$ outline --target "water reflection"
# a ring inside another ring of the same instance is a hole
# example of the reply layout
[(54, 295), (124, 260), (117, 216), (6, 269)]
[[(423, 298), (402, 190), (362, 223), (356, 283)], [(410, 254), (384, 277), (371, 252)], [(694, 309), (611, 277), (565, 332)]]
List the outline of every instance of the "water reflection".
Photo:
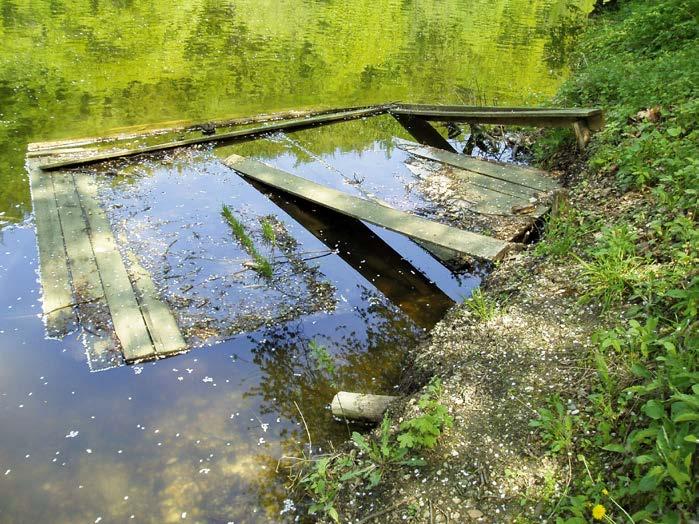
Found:
[[(0, 522), (104, 522), (133, 520), (139, 522), (265, 522), (277, 520), (286, 493), (274, 469), (277, 457), (307, 441), (295, 402), (307, 417), (316, 444), (346, 437), (346, 427), (331, 425), (325, 406), (336, 387), (389, 393), (397, 371), (402, 348), (413, 345), (432, 318), (417, 323), (386, 299), (390, 288), (353, 269), (350, 258), (322, 267), (325, 276), (349, 302), (332, 316), (315, 315), (263, 327), (215, 346), (156, 363), (89, 374), (82, 345), (76, 334), (61, 341), (45, 340), (39, 313), (35, 239), (31, 224), (10, 228), (6, 224), (24, 221), (30, 209), (28, 183), (23, 167), (26, 142), (89, 134), (101, 134), (111, 128), (174, 119), (206, 119), (303, 107), (359, 105), (398, 99), (417, 102), (530, 103), (552, 94), (565, 72), (566, 36), (591, 6), (593, 0), (465, 0), (318, 2), (303, 0), (190, 0), (178, 3), (87, 0), (39, 2), (0, 1), (0, 272)], [(361, 161), (358, 151), (374, 150), (375, 158), (392, 153), (390, 122), (374, 118), (375, 124), (325, 128), (299, 135), (303, 149), (272, 140), (255, 142), (255, 155), (304, 169), (317, 167), (304, 148), (328, 161), (341, 153)], [(433, 260), (413, 244), (371, 228), (396, 253), (424, 269), (423, 292), (435, 285), (454, 300), (472, 284), (438, 272)], [(318, 371), (308, 354), (310, 342), (324, 344), (337, 360), (334, 376)], [(297, 223), (293, 231), (319, 250), (334, 242), (329, 231), (322, 241)], [(241, 180), (225, 197), (257, 191)], [(266, 212), (284, 213), (270, 202)], [(399, 291), (417, 283), (409, 279)]]
[(431, 102), (515, 103), (534, 102), (553, 93), (566, 69), (563, 61), (555, 57), (564, 44), (560, 35), (588, 12), (594, 0), (433, 0), (418, 3), (399, 0), (340, 2), (253, 0), (191, 0), (177, 5), (161, 0), (147, 3), (87, 1), (29, 3), (0, 0), (0, 109), (0, 181), (0, 209), (17, 221), (29, 210), (28, 186), (21, 173), (25, 142), (60, 137), (102, 133), (109, 128), (174, 119), (253, 114), (295, 107), (356, 105), (395, 100)]

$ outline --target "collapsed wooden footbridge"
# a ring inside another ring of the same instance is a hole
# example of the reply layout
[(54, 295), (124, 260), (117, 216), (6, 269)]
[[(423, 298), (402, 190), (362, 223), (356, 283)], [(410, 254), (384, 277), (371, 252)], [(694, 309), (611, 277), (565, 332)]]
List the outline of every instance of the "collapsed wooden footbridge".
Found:
[[(415, 173), (428, 176), (437, 172), (459, 184), (466, 207), (490, 219), (492, 236), (463, 229), (393, 208), (381, 201), (350, 194), (245, 157), (231, 155), (223, 163), (245, 178), (350, 217), (394, 231), (413, 239), (442, 261), (457, 255), (496, 262), (517, 245), (517, 240), (554, 206), (561, 190), (555, 179), (539, 169), (478, 159), (461, 153), (431, 123), (573, 127), (581, 149), (589, 142), (590, 132), (603, 126), (603, 113), (598, 109), (516, 108), (389, 104), (373, 106), (267, 115), (248, 118), (184, 124), (175, 123), (152, 129), (130, 129), (108, 136), (29, 144), (27, 158), (36, 223), (43, 297), (43, 314), (49, 336), (61, 337), (79, 325), (85, 330), (86, 342), (96, 348), (117, 348), (127, 363), (159, 358), (186, 350), (188, 346), (173, 315), (135, 253), (120, 247), (98, 198), (94, 175), (85, 171), (85, 167), (202, 144), (223, 144), (254, 139), (277, 132), (286, 132), (387, 114), (393, 116), (416, 141), (395, 140), (396, 146), (417, 160), (408, 167)], [(497, 229), (504, 219), (516, 226)]]

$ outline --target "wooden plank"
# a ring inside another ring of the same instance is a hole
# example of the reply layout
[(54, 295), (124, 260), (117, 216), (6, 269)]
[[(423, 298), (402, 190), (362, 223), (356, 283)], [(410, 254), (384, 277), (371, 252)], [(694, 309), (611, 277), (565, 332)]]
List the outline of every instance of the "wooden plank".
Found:
[(397, 114), (393, 114), (394, 118), (420, 143), (455, 153), (457, 152), (442, 135), (432, 126), (426, 120), (408, 115)]
[(205, 143), (228, 142), (238, 140), (247, 140), (269, 133), (284, 130), (295, 130), (329, 124), (333, 122), (351, 120), (384, 113), (387, 111), (387, 106), (376, 106), (353, 111), (343, 111), (307, 118), (299, 118), (247, 129), (233, 131), (216, 135), (198, 137), (138, 148), (127, 149), (98, 154), (93, 156), (68, 159), (44, 164), (40, 166), (42, 170), (47, 171), (80, 166), (113, 159), (129, 157), (146, 153), (151, 153), (169, 150), (181, 147)]
[(55, 199), (53, 184), (50, 176), (40, 171), (34, 163), (28, 163), (32, 202), (34, 211), (39, 259), (39, 267), (42, 290), (42, 309), (48, 335), (53, 337), (65, 335), (72, 329), (77, 320), (71, 288), (69, 271), (61, 226)]
[(461, 230), (393, 209), (375, 202), (356, 197), (276, 169), (254, 160), (232, 155), (223, 162), (235, 170), (258, 181), (278, 188), (297, 196), (347, 215), (414, 238), (456, 250), (467, 255), (490, 260), (497, 260), (503, 257), (511, 247), (509, 243), (485, 236)]
[(195, 132), (205, 126), (212, 126), (217, 129), (251, 124), (311, 117), (324, 115), (341, 111), (353, 111), (370, 108), (376, 106), (352, 106), (354, 107), (323, 109), (319, 110), (290, 110), (273, 113), (268, 113), (245, 117), (235, 117), (205, 120), (207, 121), (177, 120), (152, 124), (145, 124), (113, 129), (102, 135), (31, 143), (27, 145), (28, 157), (73, 153), (81, 153), (86, 151), (84, 146), (137, 139), (171, 133), (186, 132)]
[(129, 251), (128, 256), (129, 262), (129, 268), (141, 307), (142, 313), (158, 356), (162, 356), (187, 350), (187, 345), (170, 310), (161, 300), (149, 273), (140, 264), (135, 254)]
[(88, 234), (88, 228), (76, 190), (72, 174), (63, 172), (58, 172), (50, 176), (53, 180), (59, 216), (65, 240), (66, 253), (68, 258), (76, 301), (79, 303), (97, 301), (104, 296), (104, 291)]
[(484, 108), (465, 106), (439, 106), (398, 104), (389, 111), (395, 115), (408, 115), (423, 118), (429, 120), (459, 122), (510, 125), (566, 127), (582, 120), (588, 120), (590, 129), (597, 129), (601, 124), (602, 111), (597, 108), (567, 109), (535, 108)]
[(557, 182), (546, 175), (544, 171), (532, 168), (510, 164), (505, 164), (479, 159), (465, 155), (446, 152), (440, 149), (409, 142), (404, 140), (396, 139), (396, 143), (400, 148), (413, 155), (440, 162), (477, 173), (506, 182), (529, 188), (538, 191), (548, 192), (557, 189), (559, 186)]
[(79, 197), (87, 218), (92, 245), (98, 267), (104, 281), (104, 290), (116, 334), (122, 346), (124, 357), (127, 363), (154, 357), (155, 349), (151, 341), (146, 324), (142, 315), (122, 259), (115, 242), (108, 219), (98, 203), (95, 181), (87, 174), (75, 173), (74, 178)]
[[(458, 198), (469, 203), (468, 208), (475, 213), (498, 215), (513, 215), (513, 209), (527, 206), (531, 204), (528, 198), (520, 195), (514, 196), (470, 183), (468, 175), (473, 173), (449, 166), (442, 165), (442, 172), (429, 169), (422, 165), (406, 164), (407, 168), (417, 176), (424, 178), (440, 174), (459, 181)], [(462, 179), (461, 174), (466, 175)]]

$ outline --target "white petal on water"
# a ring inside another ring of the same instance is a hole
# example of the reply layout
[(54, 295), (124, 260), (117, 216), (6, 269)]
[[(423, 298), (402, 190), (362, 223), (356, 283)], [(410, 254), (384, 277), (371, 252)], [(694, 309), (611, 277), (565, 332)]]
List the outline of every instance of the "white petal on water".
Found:
[(79, 431), (75, 430), (70, 430), (68, 434), (64, 437), (67, 438), (74, 438), (78, 436), (79, 435)]

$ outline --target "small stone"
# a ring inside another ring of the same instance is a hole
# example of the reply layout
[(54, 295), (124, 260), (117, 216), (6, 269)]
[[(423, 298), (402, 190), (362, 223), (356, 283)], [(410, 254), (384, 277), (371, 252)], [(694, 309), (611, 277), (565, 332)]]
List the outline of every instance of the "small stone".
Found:
[(472, 519), (478, 519), (482, 517), (483, 513), (480, 511), (476, 509), (472, 509), (467, 511), (468, 516)]

